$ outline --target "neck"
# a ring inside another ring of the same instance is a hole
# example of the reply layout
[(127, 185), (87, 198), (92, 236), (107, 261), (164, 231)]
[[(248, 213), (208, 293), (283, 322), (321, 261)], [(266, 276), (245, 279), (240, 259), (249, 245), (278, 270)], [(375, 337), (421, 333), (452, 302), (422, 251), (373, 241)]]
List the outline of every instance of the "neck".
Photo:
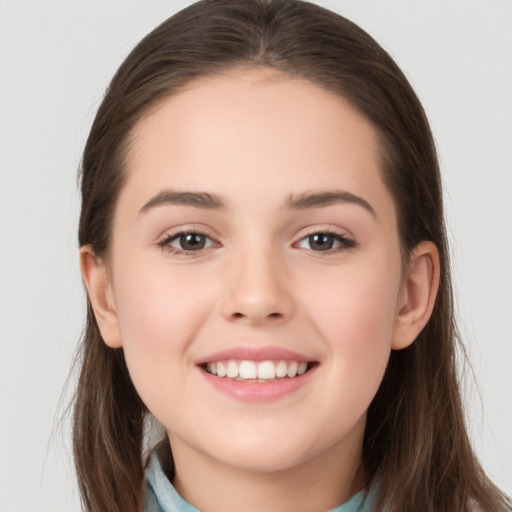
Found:
[(362, 434), (364, 430), (357, 433), (359, 438), (357, 443), (345, 439), (339, 446), (331, 447), (324, 452), (288, 468), (277, 471), (253, 471), (232, 467), (192, 450), (178, 439), (171, 438), (171, 442), (176, 470), (173, 484), (182, 497), (188, 502), (203, 512), (254, 512), (264, 510), (279, 512), (301, 511), (316, 512), (325, 511), (336, 507), (348, 500), (365, 486), (365, 477), (361, 468)]

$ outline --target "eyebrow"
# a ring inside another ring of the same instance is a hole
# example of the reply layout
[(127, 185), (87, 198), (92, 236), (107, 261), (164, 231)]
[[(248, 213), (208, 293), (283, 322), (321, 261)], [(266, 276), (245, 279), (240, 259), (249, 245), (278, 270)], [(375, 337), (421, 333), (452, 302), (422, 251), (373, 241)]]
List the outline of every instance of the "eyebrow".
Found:
[[(361, 206), (376, 218), (376, 213), (372, 206), (364, 199), (350, 192), (339, 190), (331, 191), (310, 191), (295, 195), (290, 195), (285, 202), (284, 207), (290, 210), (303, 210), (326, 207), (335, 204), (344, 203), (355, 204)], [(164, 205), (176, 205), (189, 206), (204, 209), (222, 209), (226, 208), (226, 203), (220, 196), (204, 192), (177, 191), (173, 190), (164, 190), (153, 197), (140, 209), (139, 214), (144, 213), (153, 208)]]
[(190, 206), (203, 209), (220, 209), (225, 208), (225, 202), (218, 196), (203, 192), (193, 192), (166, 190), (159, 193), (148, 201), (140, 210), (139, 215), (157, 206), (166, 205), (175, 205)]
[(356, 195), (346, 191), (338, 190), (332, 191), (314, 191), (302, 193), (288, 198), (285, 204), (286, 209), (299, 210), (318, 208), (330, 206), (331, 204), (348, 203), (355, 204), (361, 206), (375, 217), (377, 216), (373, 207), (364, 199)]

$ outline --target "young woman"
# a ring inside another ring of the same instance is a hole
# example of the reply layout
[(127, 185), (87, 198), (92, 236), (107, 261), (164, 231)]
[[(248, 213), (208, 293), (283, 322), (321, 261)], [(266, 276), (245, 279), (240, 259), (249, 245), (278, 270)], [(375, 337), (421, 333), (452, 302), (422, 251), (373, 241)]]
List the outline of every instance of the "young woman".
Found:
[[(313, 4), (296, 0), (203, 0), (183, 10), (149, 34), (130, 54), (113, 79), (91, 129), (82, 164), (82, 207), (79, 236), (82, 275), (88, 292), (89, 308), (75, 409), (75, 460), (86, 511), (235, 511), (428, 511), (505, 510), (507, 500), (485, 475), (472, 452), (464, 424), (455, 364), (456, 339), (438, 162), (426, 117), (411, 87), (394, 62), (374, 40), (350, 21)], [(151, 416), (163, 425), (166, 435), (144, 466), (144, 441)]]

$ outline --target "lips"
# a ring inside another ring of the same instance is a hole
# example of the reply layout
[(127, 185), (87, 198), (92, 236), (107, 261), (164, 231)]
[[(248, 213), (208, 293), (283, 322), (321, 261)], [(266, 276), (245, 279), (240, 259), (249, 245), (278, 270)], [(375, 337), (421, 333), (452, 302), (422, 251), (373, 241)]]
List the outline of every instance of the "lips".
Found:
[(298, 353), (277, 347), (238, 347), (215, 353), (196, 362), (197, 366), (207, 381), (216, 389), (237, 399), (252, 401), (260, 401), (275, 400), (292, 393), (306, 384), (318, 365), (318, 362)]

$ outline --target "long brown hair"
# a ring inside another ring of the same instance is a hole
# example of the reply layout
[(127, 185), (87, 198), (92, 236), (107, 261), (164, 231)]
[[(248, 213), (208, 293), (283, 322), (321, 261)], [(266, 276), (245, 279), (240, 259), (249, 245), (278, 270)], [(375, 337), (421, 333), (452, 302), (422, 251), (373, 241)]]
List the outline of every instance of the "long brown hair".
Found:
[[(402, 252), (405, 264), (412, 249), (423, 240), (435, 242), (440, 254), (442, 276), (436, 304), (430, 321), (410, 348), (392, 352), (381, 387), (369, 408), (363, 451), (363, 463), (369, 486), (378, 481), (376, 507), (391, 512), (462, 512), (474, 504), (489, 512), (504, 510), (506, 499), (487, 478), (472, 452), (465, 426), (457, 373), (456, 349), (458, 340), (454, 317), (439, 168), (434, 143), (424, 111), (407, 80), (389, 55), (364, 31), (346, 19), (316, 5), (299, 0), (202, 0), (180, 11), (144, 38), (129, 55), (114, 77), (95, 118), (84, 152), (81, 168), (82, 206), (79, 229), (79, 246), (89, 244), (99, 257), (108, 255), (114, 207), (124, 182), (123, 162), (130, 133), (143, 114), (161, 98), (177, 93), (189, 80), (238, 67), (268, 66), (307, 79), (349, 100), (374, 126), (380, 137), (383, 176), (397, 207)], [(130, 379), (122, 349), (112, 350), (103, 343), (89, 302), (86, 327), (80, 357), (81, 370), (74, 409), (74, 455), (83, 502), (86, 512), (142, 511), (144, 500), (143, 445), (147, 412)]]

